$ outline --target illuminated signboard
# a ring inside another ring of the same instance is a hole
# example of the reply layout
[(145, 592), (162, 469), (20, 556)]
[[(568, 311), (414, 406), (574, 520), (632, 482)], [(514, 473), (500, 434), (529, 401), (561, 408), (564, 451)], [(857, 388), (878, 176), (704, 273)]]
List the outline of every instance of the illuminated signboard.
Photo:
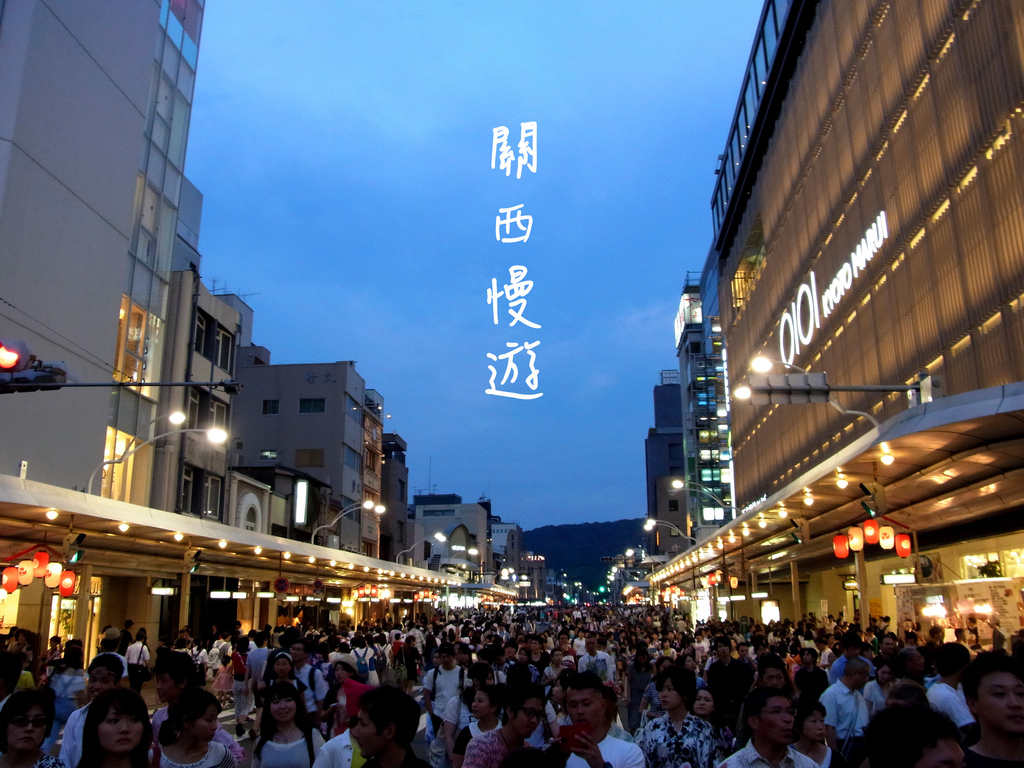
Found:
[(779, 343), (781, 360), (788, 365), (793, 363), (796, 356), (812, 341), (815, 331), (820, 328), (822, 318), (828, 318), (852, 286), (854, 281), (865, 268), (867, 263), (877, 253), (888, 236), (888, 229), (885, 211), (881, 211), (874, 222), (866, 231), (856, 248), (819, 295), (816, 274), (811, 270), (806, 281), (799, 286), (795, 298), (781, 316), (779, 326)]

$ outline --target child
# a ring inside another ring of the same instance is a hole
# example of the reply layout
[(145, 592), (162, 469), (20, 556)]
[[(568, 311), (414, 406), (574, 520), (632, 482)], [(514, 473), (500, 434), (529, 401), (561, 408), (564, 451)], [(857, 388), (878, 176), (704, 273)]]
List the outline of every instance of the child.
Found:
[(214, 680), (212, 686), (217, 698), (219, 704), (223, 707), (225, 703), (232, 691), (234, 683), (232, 658), (227, 659), (222, 661)]

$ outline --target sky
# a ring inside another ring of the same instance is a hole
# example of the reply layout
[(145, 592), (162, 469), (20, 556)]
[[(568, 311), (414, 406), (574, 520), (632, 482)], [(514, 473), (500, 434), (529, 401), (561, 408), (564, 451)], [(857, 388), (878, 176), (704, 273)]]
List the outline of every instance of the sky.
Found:
[[(205, 196), (200, 241), (202, 278), (218, 292), (239, 293), (255, 311), (253, 341), (272, 350), (271, 363), (356, 361), (356, 371), (385, 398), (386, 428), (407, 440), (410, 493), (459, 493), (467, 503), (487, 495), (496, 514), (527, 529), (555, 522), (573, 523), (643, 517), (646, 507), (644, 440), (653, 422), (652, 392), (661, 370), (678, 368), (672, 326), (687, 271), (700, 271), (711, 241), (710, 202), (717, 156), (722, 152), (762, 3), (757, 0), (639, 0), (635, 2), (545, 2), (301, 0), (290, 4), (213, 0), (206, 5), (185, 173)], [(508, 126), (511, 150), (517, 154), (522, 122), (537, 122), (536, 171), (491, 169), (493, 128)], [(502, 293), (514, 266), (525, 267), (532, 286), (518, 312), (538, 329), (510, 317), (507, 298), (499, 297), (497, 326), (487, 296), (493, 277)], [(498, 209), (518, 206), (533, 221), (526, 242), (499, 242), (494, 235)], [(517, 353), (518, 380), (501, 385), (506, 363), (486, 358), (506, 353), (508, 343), (535, 343), (536, 390), (524, 381), (530, 371), (526, 348)], [(496, 389), (543, 396), (527, 400), (487, 394), (491, 364), (497, 371)]]

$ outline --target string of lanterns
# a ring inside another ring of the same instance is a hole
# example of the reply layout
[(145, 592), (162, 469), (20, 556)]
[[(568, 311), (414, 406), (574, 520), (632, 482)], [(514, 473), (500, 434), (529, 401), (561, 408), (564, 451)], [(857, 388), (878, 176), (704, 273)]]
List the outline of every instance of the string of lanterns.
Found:
[(49, 554), (42, 550), (34, 553), (32, 560), (21, 560), (17, 566), (5, 567), (0, 575), (0, 587), (8, 594), (15, 592), (20, 586), (28, 586), (37, 578), (43, 579), (44, 585), (48, 588), (57, 588), (61, 597), (69, 597), (75, 593), (77, 582), (76, 574), (69, 570), (65, 570), (63, 565), (58, 562), (51, 562)]
[(908, 557), (911, 553), (911, 537), (905, 533), (896, 534), (892, 526), (880, 525), (877, 520), (869, 519), (859, 526), (852, 526), (845, 534), (837, 533), (833, 538), (833, 550), (836, 557), (843, 560), (848, 557), (851, 551), (856, 552), (862, 551), (865, 544), (873, 545), (878, 544), (882, 549), (889, 550), (895, 549), (897, 555), (902, 558)]

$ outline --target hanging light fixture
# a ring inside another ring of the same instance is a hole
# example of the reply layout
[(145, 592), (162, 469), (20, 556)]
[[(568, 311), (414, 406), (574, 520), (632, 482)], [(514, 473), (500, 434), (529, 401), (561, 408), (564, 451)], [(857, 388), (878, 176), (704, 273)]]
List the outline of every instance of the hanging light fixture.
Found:
[(5, 567), (2, 572), (2, 578), (0, 578), (0, 586), (9, 594), (15, 592), (19, 586), (19, 569), (16, 567)]
[(843, 560), (849, 556), (850, 549), (849, 538), (841, 533), (837, 533), (833, 538), (833, 550), (836, 557)]
[(63, 570), (62, 564), (58, 562), (52, 562), (47, 565), (44, 577), (44, 585), (48, 588), (57, 588), (60, 582), (60, 578)]
[(66, 571), (61, 574), (59, 585), (59, 594), (63, 597), (69, 597), (74, 594), (77, 580), (74, 572)]
[(839, 489), (844, 489), (849, 486), (849, 482), (843, 473), (840, 467), (836, 469), (837, 474), (836, 485)]
[(899, 557), (904, 558), (908, 557), (911, 553), (912, 547), (911, 538), (908, 534), (900, 533), (895, 536), (895, 548)]
[(17, 568), (19, 572), (18, 583), (22, 586), (27, 586), (33, 582), (35, 573), (35, 563), (31, 560), (24, 560), (18, 563)]
[(868, 519), (863, 523), (864, 537), (865, 543), (873, 545), (879, 543), (879, 535), (880, 525), (878, 521), (874, 519)]
[(44, 551), (38, 551), (33, 556), (33, 561), (35, 565), (34, 574), (35, 578), (43, 578), (46, 572), (46, 568), (49, 563), (50, 558), (48, 553)]
[(895, 530), (890, 526), (882, 526), (879, 530), (879, 543), (882, 549), (889, 550), (893, 549), (895, 545)]
[(848, 530), (847, 534), (849, 541), (849, 546), (852, 551), (857, 552), (863, 550), (864, 544), (864, 530), (858, 526), (853, 526)]

